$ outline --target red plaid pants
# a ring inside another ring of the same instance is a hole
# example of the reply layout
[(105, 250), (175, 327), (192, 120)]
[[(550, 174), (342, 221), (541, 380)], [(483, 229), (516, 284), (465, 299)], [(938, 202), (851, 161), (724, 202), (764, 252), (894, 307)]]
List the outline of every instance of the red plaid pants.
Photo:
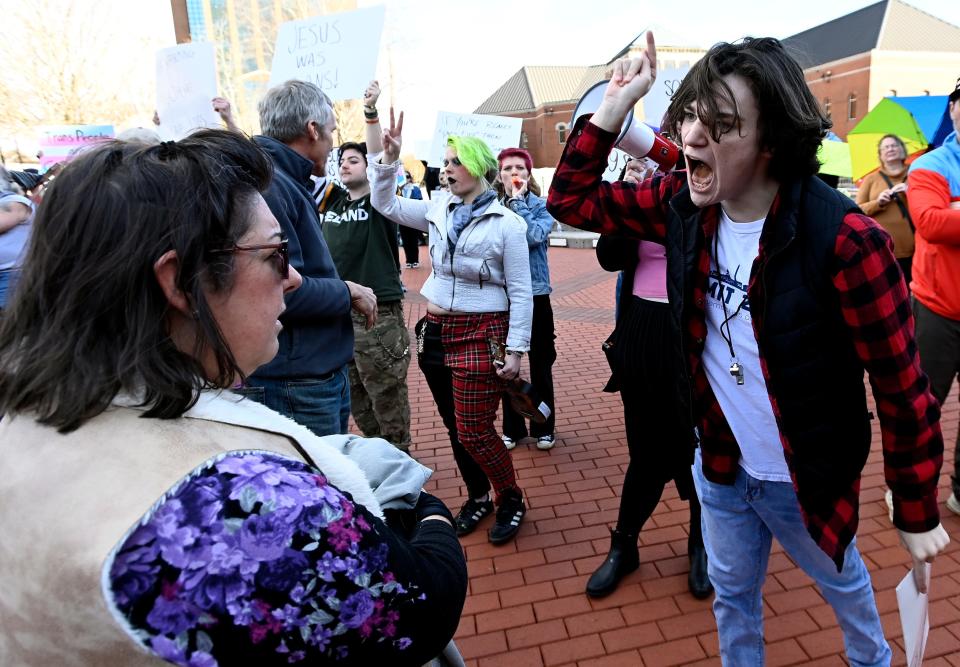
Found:
[(511, 457), (495, 427), (496, 412), (501, 398), (502, 386), (496, 374), (488, 338), (505, 341), (508, 325), (508, 313), (488, 313), (445, 315), (427, 314), (427, 320), (441, 324), (441, 339), (444, 352), (444, 364), (451, 371), (454, 409), (458, 438), (462, 445), (486, 475), (495, 492), (498, 505), (504, 491), (510, 489), (520, 494)]

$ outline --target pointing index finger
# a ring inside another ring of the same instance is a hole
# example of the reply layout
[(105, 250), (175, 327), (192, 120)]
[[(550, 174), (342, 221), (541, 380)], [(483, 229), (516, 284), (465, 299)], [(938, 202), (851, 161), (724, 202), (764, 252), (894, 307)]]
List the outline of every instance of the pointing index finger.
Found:
[(651, 73), (654, 77), (656, 75), (657, 59), (656, 48), (654, 36), (652, 31), (648, 30), (646, 37), (646, 50), (650, 63)]

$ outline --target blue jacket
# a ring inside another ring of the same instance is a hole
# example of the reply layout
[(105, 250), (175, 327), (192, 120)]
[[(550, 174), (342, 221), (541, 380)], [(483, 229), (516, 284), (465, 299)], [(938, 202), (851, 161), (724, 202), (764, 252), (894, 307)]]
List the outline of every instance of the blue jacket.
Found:
[(263, 196), (289, 242), (290, 263), (303, 277), (302, 287), (285, 296), (286, 309), (280, 319), (284, 327), (279, 336), (279, 352), (272, 361), (255, 372), (253, 378), (289, 379), (314, 378), (326, 375), (347, 363), (353, 356), (354, 337), (350, 314), (351, 302), (347, 286), (339, 277), (322, 233), (314, 200), (311, 195), (311, 179), (312, 163), (281, 142), (265, 136), (255, 136), (254, 141), (271, 156), (275, 171), (270, 186)]
[(523, 200), (515, 199), (505, 201), (511, 210), (523, 218), (527, 226), (526, 234), (529, 250), (532, 290), (533, 296), (550, 294), (552, 290), (550, 283), (549, 269), (547, 257), (548, 237), (555, 223), (554, 219), (546, 209), (546, 200), (528, 191)]

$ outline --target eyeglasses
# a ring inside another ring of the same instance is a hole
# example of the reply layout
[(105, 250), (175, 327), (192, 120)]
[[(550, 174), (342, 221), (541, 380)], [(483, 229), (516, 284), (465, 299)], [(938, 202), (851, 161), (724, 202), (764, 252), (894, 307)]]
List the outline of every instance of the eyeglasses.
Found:
[(259, 245), (235, 245), (231, 248), (211, 250), (209, 254), (232, 254), (238, 252), (243, 252), (263, 250), (274, 250), (276, 251), (272, 256), (275, 260), (276, 268), (281, 278), (286, 279), (289, 277), (289, 254), (288, 245), (289, 243), (287, 239), (282, 239), (279, 243)]

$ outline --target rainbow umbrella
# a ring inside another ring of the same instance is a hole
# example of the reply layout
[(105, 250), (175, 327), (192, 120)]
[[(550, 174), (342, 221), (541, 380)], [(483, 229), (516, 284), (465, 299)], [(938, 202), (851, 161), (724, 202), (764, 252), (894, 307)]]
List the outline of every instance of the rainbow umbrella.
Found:
[(852, 173), (850, 147), (847, 143), (843, 142), (834, 133), (830, 133), (822, 142), (817, 157), (821, 164), (820, 173), (834, 176), (850, 178)]
[(850, 151), (852, 178), (857, 181), (880, 166), (877, 150), (878, 143), (885, 134), (893, 134), (901, 138), (907, 147), (908, 156), (942, 144), (951, 127), (947, 111), (947, 96), (917, 96), (913, 97), (884, 97), (847, 135)]

